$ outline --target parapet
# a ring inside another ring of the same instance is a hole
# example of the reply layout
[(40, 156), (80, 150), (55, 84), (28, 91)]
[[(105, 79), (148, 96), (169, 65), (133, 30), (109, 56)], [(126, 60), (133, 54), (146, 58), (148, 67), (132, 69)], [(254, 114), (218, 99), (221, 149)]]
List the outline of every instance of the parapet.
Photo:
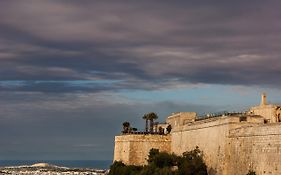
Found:
[(175, 113), (172, 113), (172, 115), (168, 116), (166, 120), (166, 123), (170, 124), (172, 127), (173, 128), (177, 127), (182, 126), (188, 123), (194, 122), (196, 119), (197, 114), (194, 112), (179, 112)]

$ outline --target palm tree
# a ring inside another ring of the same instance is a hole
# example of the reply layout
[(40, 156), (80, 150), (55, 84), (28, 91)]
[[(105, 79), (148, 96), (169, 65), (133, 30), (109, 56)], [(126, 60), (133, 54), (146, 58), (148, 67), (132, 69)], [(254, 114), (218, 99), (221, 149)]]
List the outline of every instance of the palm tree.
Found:
[(122, 132), (124, 133), (128, 133), (129, 132), (130, 124), (130, 123), (126, 121), (127, 122), (123, 122), (123, 131)]
[(146, 122), (145, 127), (145, 132), (148, 132), (148, 115), (146, 114), (144, 114), (143, 119), (145, 119)]
[(150, 119), (150, 133), (154, 132), (153, 131), (154, 120), (158, 118), (157, 114), (153, 112), (147, 114), (148, 118), (149, 121)]

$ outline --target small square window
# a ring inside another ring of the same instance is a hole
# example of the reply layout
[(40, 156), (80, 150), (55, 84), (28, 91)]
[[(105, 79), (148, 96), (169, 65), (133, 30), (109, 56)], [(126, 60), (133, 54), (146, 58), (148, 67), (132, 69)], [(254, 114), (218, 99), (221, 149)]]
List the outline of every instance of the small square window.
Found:
[(247, 117), (245, 116), (243, 116), (239, 118), (239, 121), (242, 122), (243, 121), (247, 121)]

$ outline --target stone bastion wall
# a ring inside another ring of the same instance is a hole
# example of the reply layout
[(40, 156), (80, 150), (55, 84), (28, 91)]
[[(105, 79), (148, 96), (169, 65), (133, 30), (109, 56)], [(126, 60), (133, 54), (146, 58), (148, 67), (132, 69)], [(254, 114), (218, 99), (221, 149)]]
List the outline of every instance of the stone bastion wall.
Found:
[(244, 127), (230, 131), (230, 134), (228, 140), (229, 143), (227, 155), (228, 169), (229, 174), (245, 175), (249, 169), (253, 169), (257, 175), (281, 175), (281, 123), (274, 123), (272, 124), (266, 124), (258, 126), (248, 127)]
[(154, 148), (160, 150), (158, 151), (162, 151), (171, 152), (171, 136), (169, 135), (153, 135), (149, 134), (145, 135), (144, 134), (140, 135), (134, 134), (129, 134), (125, 135), (115, 136), (114, 160), (115, 161), (121, 161), (126, 164), (135, 165), (143, 165), (147, 164), (147, 160), (150, 149)]
[(228, 139), (229, 131), (236, 128), (243, 126), (247, 126), (256, 125), (256, 122), (240, 122), (240, 118), (236, 116), (232, 117), (228, 116), (222, 116), (224, 117), (219, 117), (202, 120), (187, 124), (176, 128), (172, 131), (171, 138), (171, 151), (179, 155), (180, 155), (184, 152), (189, 151), (195, 149), (197, 145), (201, 151), (202, 150), (204, 155), (204, 159), (208, 167), (208, 173), (211, 175), (229, 175), (227, 167), (228, 165), (226, 154), (229, 148)]
[(171, 135), (171, 152), (181, 155), (183, 152), (193, 150), (197, 145), (203, 151), (205, 160), (208, 167), (208, 171), (209, 175), (246, 175), (249, 170), (254, 170), (259, 175), (277, 175), (281, 174), (281, 123), (276, 123), (264, 124), (262, 118), (258, 117), (250, 116), (247, 117), (247, 121), (241, 121), (240, 116), (224, 116), (226, 117), (211, 118), (184, 125), (174, 129)]

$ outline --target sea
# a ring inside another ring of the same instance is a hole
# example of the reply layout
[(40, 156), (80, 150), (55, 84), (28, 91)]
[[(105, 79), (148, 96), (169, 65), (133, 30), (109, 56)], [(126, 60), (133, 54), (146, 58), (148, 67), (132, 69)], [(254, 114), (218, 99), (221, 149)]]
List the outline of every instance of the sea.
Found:
[(100, 169), (104, 170), (109, 169), (110, 165), (112, 164), (112, 160), (0, 160), (0, 167), (12, 166), (31, 165), (37, 163), (47, 163), (53, 165), (64, 167), (75, 168), (89, 168)]

